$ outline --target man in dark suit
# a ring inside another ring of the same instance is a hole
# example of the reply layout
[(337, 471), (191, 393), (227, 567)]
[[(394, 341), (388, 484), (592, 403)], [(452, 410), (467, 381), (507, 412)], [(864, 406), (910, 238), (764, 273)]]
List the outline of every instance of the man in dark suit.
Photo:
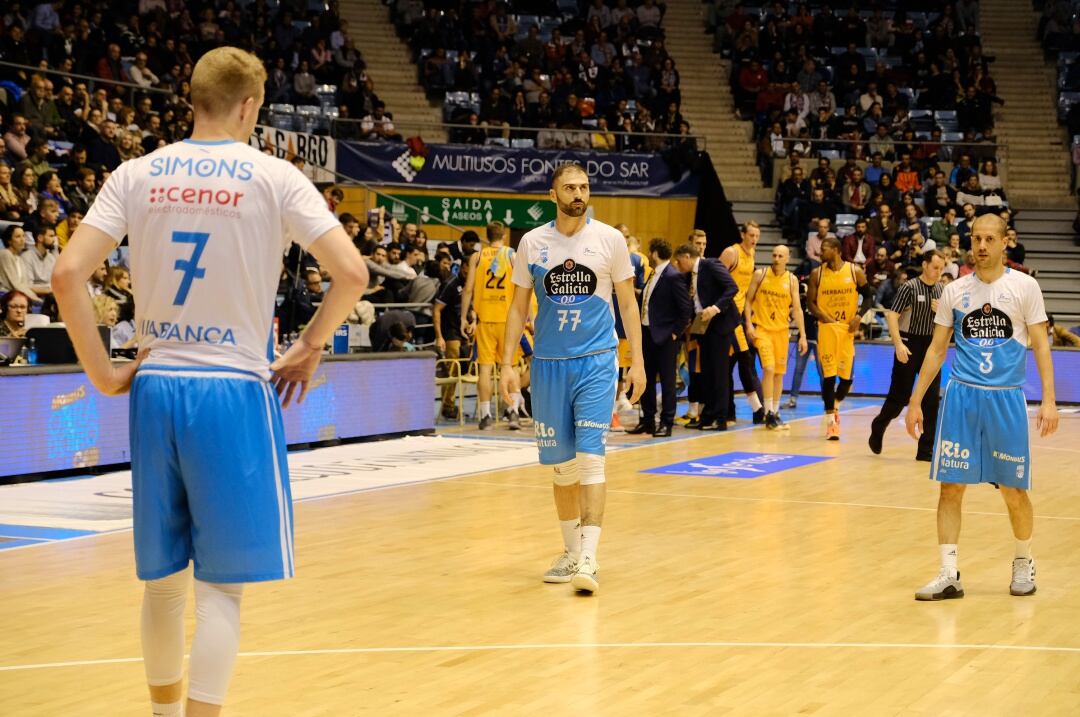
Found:
[(700, 420), (700, 430), (727, 430), (726, 417), (729, 400), (729, 351), (735, 329), (740, 323), (739, 313), (733, 300), (739, 288), (722, 261), (702, 257), (694, 246), (687, 244), (681, 246), (675, 251), (674, 262), (680, 272), (691, 275), (689, 291), (695, 315), (693, 333), (701, 333), (699, 344), (701, 348), (705, 403)]
[[(694, 314), (686, 278), (670, 264), (673, 249), (665, 239), (656, 238), (649, 243), (650, 264), (655, 268), (642, 293), (643, 350), (646, 376), (646, 389), (640, 400), (643, 415), (637, 426), (630, 430), (629, 434), (651, 433), (657, 437), (671, 436), (676, 406), (676, 363), (680, 344), (679, 339)], [(655, 382), (658, 376), (661, 384), (662, 402), (659, 425), (655, 422), (656, 408)]]

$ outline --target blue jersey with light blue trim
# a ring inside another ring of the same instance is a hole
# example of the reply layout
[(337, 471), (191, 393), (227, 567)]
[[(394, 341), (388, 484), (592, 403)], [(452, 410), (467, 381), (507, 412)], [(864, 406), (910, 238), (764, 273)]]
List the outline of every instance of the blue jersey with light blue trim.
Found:
[(1022, 386), (1025, 381), (1029, 326), (1047, 321), (1042, 293), (1036, 280), (1025, 274), (1006, 268), (1005, 273), (991, 284), (983, 283), (974, 272), (955, 281), (945, 288), (940, 299), (935, 319), (936, 324), (953, 328), (956, 352), (951, 375), (955, 379), (976, 385), (989, 387)]
[(194, 142), (187, 139), (120, 165), (107, 181), (83, 221), (109, 235), (117, 244), (128, 235), (139, 347), (150, 349), (149, 364), (173, 366), (205, 366), (238, 368), (268, 378), (274, 304), (284, 252), (292, 241), (304, 248), (339, 223), (312, 182), (288, 162), (272, 157), (240, 142)]
[(535, 358), (560, 359), (579, 357), (617, 348), (613, 299), (614, 284), (634, 277), (634, 271), (623, 235), (611, 226), (590, 219), (578, 233), (569, 237), (559, 233), (553, 222), (532, 230), (524, 235), (518, 247), (512, 279), (515, 285), (534, 290), (539, 305), (535, 322)]

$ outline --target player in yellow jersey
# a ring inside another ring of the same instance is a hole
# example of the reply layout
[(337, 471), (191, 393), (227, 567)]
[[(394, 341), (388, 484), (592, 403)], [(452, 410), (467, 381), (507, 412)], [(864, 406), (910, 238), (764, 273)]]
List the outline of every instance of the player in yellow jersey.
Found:
[[(479, 430), (489, 429), (494, 421), (491, 410), (493, 367), (501, 361), (506, 320), (514, 293), (514, 286), (510, 279), (512, 273), (514, 252), (505, 242), (506, 226), (497, 221), (489, 224), (486, 229), (488, 244), (469, 258), (469, 276), (473, 278), (465, 284), (462, 297), (462, 335), (475, 335), (478, 371), (477, 395)], [(512, 404), (509, 408), (509, 429), (520, 430), (519, 408), (524, 404), (517, 381), (511, 394)], [(469, 320), (470, 307), (475, 313), (477, 321), (474, 325)]]
[(800, 355), (805, 354), (808, 348), (797, 278), (787, 270), (789, 251), (786, 245), (778, 245), (773, 250), (771, 267), (757, 270), (747, 292), (745, 316), (747, 338), (756, 346), (764, 373), (762, 385), (766, 415), (765, 426), (770, 430), (790, 428), (779, 416), (779, 404), (783, 389), (783, 380), (787, 366), (788, 347), (790, 340), (790, 318), (793, 313), (799, 334), (798, 349)]
[[(838, 403), (845, 398), (852, 385), (852, 372), (855, 353), (855, 335), (859, 328), (862, 315), (873, 306), (873, 293), (868, 284), (863, 270), (842, 259), (840, 241), (832, 235), (823, 240), (821, 249), (822, 265), (812, 271), (808, 283), (807, 300), (810, 311), (818, 320), (818, 354), (822, 375), (822, 396), (827, 417), (826, 436), (827, 440), (839, 440), (840, 434)], [(860, 308), (859, 300), (860, 293), (864, 299)]]
[[(746, 221), (741, 228), (740, 242), (727, 248), (721, 253), (720, 260), (728, 269), (738, 288), (738, 292), (735, 297), (735, 305), (741, 316), (745, 309), (746, 294), (754, 273), (754, 254), (760, 235), (760, 228), (756, 221)], [(753, 424), (761, 424), (765, 422), (765, 412), (761, 399), (761, 385), (756, 369), (753, 353), (747, 339), (741, 322), (736, 328), (732, 347), (733, 359), (732, 364), (737, 367), (744, 392), (753, 412)], [(727, 419), (734, 421), (734, 391), (729, 408), (731, 414)]]

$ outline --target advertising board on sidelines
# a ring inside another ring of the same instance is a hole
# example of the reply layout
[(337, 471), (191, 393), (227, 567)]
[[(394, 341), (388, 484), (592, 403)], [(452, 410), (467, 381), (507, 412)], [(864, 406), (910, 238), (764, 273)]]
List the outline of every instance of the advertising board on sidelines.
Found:
[(289, 160), (296, 155), (305, 159), (304, 174), (315, 182), (334, 182), (336, 178), (332, 172), (336, 171), (337, 163), (336, 141), (327, 136), (284, 130), (264, 125), (258, 125), (249, 139), (249, 145), (261, 150), (269, 146), (278, 158)]
[(828, 460), (831, 457), (802, 455), (741, 452), (731, 452), (644, 470), (640, 472), (715, 478), (727, 478), (752, 479)]

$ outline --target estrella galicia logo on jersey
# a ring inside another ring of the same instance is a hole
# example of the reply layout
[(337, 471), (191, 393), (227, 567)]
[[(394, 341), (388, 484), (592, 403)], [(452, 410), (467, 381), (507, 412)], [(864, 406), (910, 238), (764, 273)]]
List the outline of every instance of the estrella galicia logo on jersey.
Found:
[(598, 280), (595, 272), (588, 267), (577, 263), (572, 259), (568, 259), (560, 265), (548, 271), (544, 278), (544, 288), (548, 299), (558, 304), (569, 305), (581, 303), (589, 299), (596, 291)]
[(986, 303), (979, 309), (964, 316), (962, 323), (962, 335), (968, 342), (981, 347), (994, 347), (1003, 345), (1013, 337), (1013, 326), (1008, 315)]

